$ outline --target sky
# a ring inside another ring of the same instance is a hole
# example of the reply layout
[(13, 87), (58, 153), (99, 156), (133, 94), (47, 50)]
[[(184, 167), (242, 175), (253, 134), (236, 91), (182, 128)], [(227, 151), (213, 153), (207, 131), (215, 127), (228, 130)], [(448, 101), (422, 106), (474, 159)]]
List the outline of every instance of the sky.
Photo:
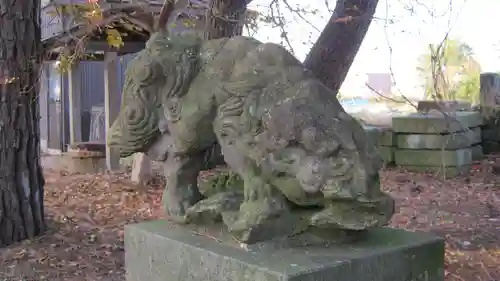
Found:
[[(484, 71), (500, 71), (500, 33), (497, 29), (500, 25), (500, 0), (380, 0), (373, 21), (357, 56), (341, 89), (350, 95), (359, 94), (370, 94), (364, 85), (367, 73), (393, 73), (395, 88), (406, 96), (418, 97), (423, 95), (422, 83), (416, 70), (418, 57), (426, 52), (428, 44), (439, 44), (448, 32), (451, 39), (458, 39), (470, 45), (474, 51), (474, 55)], [(302, 61), (327, 22), (335, 5), (335, 0), (286, 0), (290, 7), (294, 8), (298, 7), (308, 11), (316, 10), (316, 14), (308, 13), (293, 13), (286, 7), (285, 0), (280, 0), (280, 11), (286, 20), (286, 29), (291, 47), (284, 43)], [(246, 33), (262, 41), (281, 43), (280, 35), (282, 31), (276, 27), (260, 24), (257, 33)], [(250, 7), (269, 15), (269, 0), (253, 0)], [(276, 7), (272, 10), (276, 13)]]

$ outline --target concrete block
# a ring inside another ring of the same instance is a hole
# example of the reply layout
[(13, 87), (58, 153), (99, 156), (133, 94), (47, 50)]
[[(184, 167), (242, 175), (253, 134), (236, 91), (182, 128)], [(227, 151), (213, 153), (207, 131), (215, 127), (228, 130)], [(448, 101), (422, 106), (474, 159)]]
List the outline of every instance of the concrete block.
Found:
[(378, 145), (383, 146), (395, 146), (396, 144), (396, 139), (394, 136), (394, 132), (391, 130), (388, 130), (380, 132), (378, 140)]
[(450, 150), (414, 150), (396, 149), (394, 153), (395, 161), (396, 165), (407, 166), (441, 167), (440, 166), (448, 167), (449, 166), (458, 167), (472, 164), (472, 148), (464, 148), (466, 149)]
[(428, 233), (410, 232), (399, 229), (383, 228), (375, 229), (367, 233), (366, 240), (348, 245), (339, 245), (318, 242), (313, 244), (294, 244), (293, 238), (277, 240), (243, 248), (231, 238), (225, 230), (217, 226), (205, 227), (181, 226), (165, 221), (149, 221), (125, 227), (125, 255), (126, 281), (279, 281), (309, 281), (313, 280), (344, 281), (357, 281), (361, 280), (378, 281), (444, 281), (444, 240)]
[(391, 128), (370, 126), (366, 125), (364, 128), (368, 136), (368, 137), (372, 138), (377, 145), (382, 146), (394, 146), (395, 144), (395, 139), (394, 134)]
[(398, 166), (402, 169), (413, 172), (430, 172), (440, 176), (444, 176), (445, 178), (454, 177), (461, 175), (463, 175), (469, 173), (471, 168), (471, 165), (464, 165), (466, 166), (454, 167), (434, 167), (412, 166)]
[(481, 142), (481, 129), (477, 127), (466, 131), (457, 133), (440, 135), (442, 134), (399, 134), (396, 136), (397, 142), (396, 146), (399, 148), (410, 149), (445, 149), (449, 150), (453, 149), (466, 148), (470, 147)]
[(395, 144), (395, 139), (394, 134), (392, 130), (387, 129), (379, 132), (378, 141), (378, 145), (383, 146), (394, 146)]
[(362, 125), (362, 126), (365, 131), (365, 132), (369, 138), (375, 139), (377, 136), (380, 130), (380, 128), (376, 126), (368, 125)]
[(483, 147), (480, 145), (476, 145), (472, 147), (471, 146), (472, 152), (472, 161), (476, 162), (477, 161), (482, 161), (484, 158)]
[(498, 128), (486, 128), (482, 130), (482, 138), (485, 142), (486, 141), (500, 142), (500, 126), (496, 127)]
[(105, 154), (105, 149), (106, 147), (104, 142), (98, 141), (89, 141), (87, 142), (78, 142), (72, 143), (68, 145), (68, 151), (85, 151), (100, 152), (104, 154)]
[(463, 110), (467, 110), (471, 109), (471, 104), (468, 102), (451, 100), (449, 101), (423, 100), (425, 101), (419, 101), (417, 106), (417, 110), (420, 112), (428, 112), (432, 110), (435, 110), (443, 112), (453, 112)]
[(480, 111), (483, 118), (484, 129), (492, 129), (499, 128), (500, 126), (500, 105), (492, 104), (494, 105), (481, 105), (480, 107)]
[(483, 141), (482, 145), (484, 154), (489, 154), (496, 153), (500, 152), (500, 142), (487, 141)]
[(433, 134), (453, 133), (463, 131), (467, 128), (472, 128), (480, 126), (482, 123), (482, 118), (480, 112), (464, 111), (462, 112), (457, 112), (444, 114), (440, 113), (425, 114), (421, 113), (414, 113), (407, 115), (393, 117), (392, 122), (392, 128), (395, 133), (410, 133)]
[(105, 145), (101, 142), (95, 142), (91, 141), (89, 142), (76, 142), (68, 145), (67, 152), (62, 153), (61, 162), (61, 168), (66, 170), (71, 173), (89, 174), (92, 173), (100, 173), (106, 171), (106, 164)]
[(100, 173), (106, 171), (106, 161), (105, 156), (101, 155), (78, 156), (74, 153), (70, 152), (66, 152), (61, 155), (61, 162), (59, 168), (66, 170), (70, 173), (90, 174), (95, 173)]
[(376, 148), (385, 164), (389, 164), (394, 162), (394, 147), (380, 146)]

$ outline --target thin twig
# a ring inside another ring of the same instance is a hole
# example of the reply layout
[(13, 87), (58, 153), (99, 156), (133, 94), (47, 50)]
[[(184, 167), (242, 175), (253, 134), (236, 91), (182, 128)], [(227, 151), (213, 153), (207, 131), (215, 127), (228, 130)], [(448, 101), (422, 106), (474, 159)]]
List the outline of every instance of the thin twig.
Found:
[(155, 30), (161, 30), (166, 29), (166, 27), (168, 20), (174, 9), (175, 4), (175, 0), (165, 0), (161, 10)]

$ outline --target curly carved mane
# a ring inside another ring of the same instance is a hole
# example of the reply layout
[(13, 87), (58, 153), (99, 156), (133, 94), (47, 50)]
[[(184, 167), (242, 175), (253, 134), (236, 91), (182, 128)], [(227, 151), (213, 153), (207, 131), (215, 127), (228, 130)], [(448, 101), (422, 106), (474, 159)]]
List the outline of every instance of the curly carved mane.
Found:
[(201, 39), (194, 34), (169, 35), (166, 31), (153, 34), (146, 44), (146, 48), (140, 52), (129, 62), (125, 75), (125, 82), (122, 94), (121, 110), (112, 130), (112, 139), (123, 138), (122, 145), (118, 145), (122, 151), (124, 156), (140, 150), (146, 144), (150, 143), (160, 134), (159, 127), (160, 114), (163, 114), (162, 106), (169, 106), (171, 100), (180, 98), (187, 92), (191, 82), (198, 72), (199, 68), (199, 51), (201, 44)]
[(198, 72), (199, 68), (199, 50), (201, 46), (201, 39), (194, 34), (188, 34), (170, 35), (166, 32), (159, 32), (152, 35), (146, 44), (146, 48), (137, 54), (137, 55), (129, 64), (125, 73), (126, 81), (122, 100), (126, 101), (130, 98), (134, 99), (138, 95), (145, 94), (125, 88), (129, 84), (138, 84), (139, 88), (152, 86), (161, 89), (161, 91), (156, 91), (145, 97), (151, 102), (160, 102), (161, 98), (168, 99), (175, 97), (179, 98), (186, 93), (191, 82)]

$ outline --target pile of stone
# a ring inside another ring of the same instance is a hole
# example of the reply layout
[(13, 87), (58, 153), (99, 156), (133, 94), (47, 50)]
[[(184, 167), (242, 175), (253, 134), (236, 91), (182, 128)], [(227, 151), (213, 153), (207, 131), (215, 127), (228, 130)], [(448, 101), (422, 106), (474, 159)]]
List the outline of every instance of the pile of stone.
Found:
[(394, 154), (394, 158), (395, 164), (411, 171), (428, 171), (441, 173), (451, 176), (469, 171), (474, 161), (481, 160), (483, 156), (481, 144), (481, 132), (482, 118), (480, 112), (466, 111), (447, 112), (435, 110), (429, 110), (428, 114), (420, 112), (404, 116), (393, 117), (392, 124), (392, 128), (395, 134), (396, 142), (396, 148)]

